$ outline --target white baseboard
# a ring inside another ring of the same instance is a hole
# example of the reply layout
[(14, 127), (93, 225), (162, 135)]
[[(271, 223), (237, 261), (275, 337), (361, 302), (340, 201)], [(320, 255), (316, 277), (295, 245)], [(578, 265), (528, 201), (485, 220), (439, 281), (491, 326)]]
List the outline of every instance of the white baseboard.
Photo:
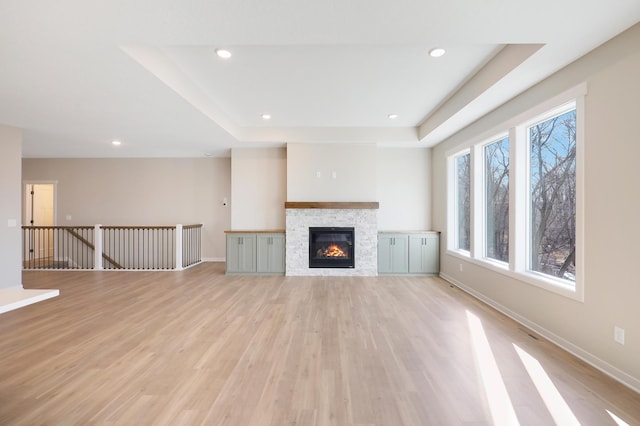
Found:
[(640, 394), (640, 380), (630, 375), (572, 343), (532, 321), (505, 307), (470, 287), (441, 272), (440, 277), (481, 301), (492, 307), (517, 322), (534, 331), (556, 345), (599, 370)]
[(202, 261), (205, 262), (225, 262), (226, 260), (226, 258), (224, 257), (217, 257), (213, 258), (202, 258)]

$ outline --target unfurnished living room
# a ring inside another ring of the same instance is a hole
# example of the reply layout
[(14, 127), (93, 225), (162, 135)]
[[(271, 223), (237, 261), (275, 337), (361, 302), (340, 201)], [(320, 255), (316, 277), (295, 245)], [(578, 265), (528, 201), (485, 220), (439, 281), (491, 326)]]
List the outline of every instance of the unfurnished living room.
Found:
[(446, 1), (306, 1), (40, 2), (6, 0), (0, 7), (0, 425), (389, 425), (640, 425), (640, 282), (635, 271), (640, 235), (637, 160), (640, 150), (636, 121), (640, 114), (640, 3), (636, 0)]

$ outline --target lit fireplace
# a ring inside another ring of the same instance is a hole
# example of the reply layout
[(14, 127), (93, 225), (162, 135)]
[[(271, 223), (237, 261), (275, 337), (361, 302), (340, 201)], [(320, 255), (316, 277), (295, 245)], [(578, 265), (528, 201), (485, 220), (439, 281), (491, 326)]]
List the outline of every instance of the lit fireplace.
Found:
[(309, 230), (309, 268), (354, 268), (355, 264), (354, 253), (354, 228), (318, 227), (311, 227)]
[(318, 254), (317, 252), (317, 257), (348, 257), (348, 254), (337, 244), (332, 244), (325, 248), (319, 249)]

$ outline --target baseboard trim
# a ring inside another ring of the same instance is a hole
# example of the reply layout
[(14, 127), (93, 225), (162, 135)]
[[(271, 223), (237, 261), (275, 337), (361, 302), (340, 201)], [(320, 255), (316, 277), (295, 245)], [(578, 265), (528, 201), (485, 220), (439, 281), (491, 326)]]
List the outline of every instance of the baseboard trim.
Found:
[(532, 330), (559, 347), (580, 359), (638, 393), (640, 393), (640, 380), (628, 374), (569, 341), (561, 337), (530, 320), (509, 309), (470, 287), (444, 273), (440, 273), (440, 277), (477, 299), (497, 310), (515, 321)]
[(226, 258), (222, 257), (217, 257), (213, 258), (204, 258), (203, 257), (202, 262), (225, 262), (226, 260)]

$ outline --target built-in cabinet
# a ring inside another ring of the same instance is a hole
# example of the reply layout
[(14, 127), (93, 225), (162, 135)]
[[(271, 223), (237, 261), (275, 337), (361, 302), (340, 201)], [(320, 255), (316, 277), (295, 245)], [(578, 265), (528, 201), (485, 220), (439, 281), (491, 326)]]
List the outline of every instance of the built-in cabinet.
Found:
[(435, 274), (439, 273), (439, 233), (435, 232), (404, 232), (392, 233), (382, 232), (378, 234), (378, 274)]
[(285, 234), (257, 234), (257, 273), (263, 273), (284, 274), (285, 270)]
[(285, 236), (284, 232), (235, 232), (229, 231), (226, 235), (226, 274), (284, 274), (285, 270)]
[(378, 236), (378, 272), (382, 274), (408, 273), (408, 235), (404, 234), (394, 234), (380, 233)]

